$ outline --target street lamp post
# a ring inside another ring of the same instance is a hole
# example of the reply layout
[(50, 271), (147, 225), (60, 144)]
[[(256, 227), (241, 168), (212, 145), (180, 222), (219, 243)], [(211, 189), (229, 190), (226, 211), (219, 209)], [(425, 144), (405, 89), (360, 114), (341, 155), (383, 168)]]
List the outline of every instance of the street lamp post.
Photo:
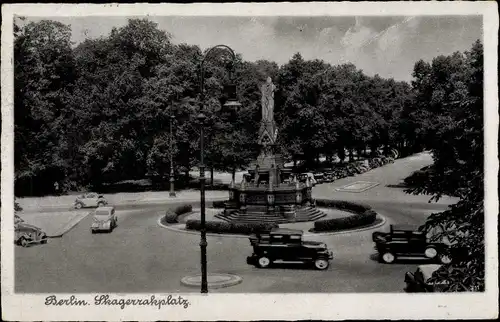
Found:
[(170, 179), (169, 177), (170, 183), (170, 187), (169, 196), (172, 197), (176, 197), (176, 195), (174, 187), (174, 181), (175, 183), (174, 175), (173, 154), (173, 143), (172, 145), (173, 137), (173, 123), (174, 117), (171, 112), (170, 117)]
[[(207, 268), (207, 252), (206, 225), (205, 202), (205, 181), (204, 148), (204, 129), (206, 116), (203, 114), (205, 97), (204, 92), (204, 62), (211, 52), (215, 49), (226, 49), (231, 55), (233, 66), (236, 58), (234, 51), (229, 47), (225, 45), (216, 45), (208, 50), (201, 61), (200, 66), (200, 113), (197, 117), (200, 127), (200, 163), (199, 167), (200, 171), (200, 175), (199, 179), (200, 183), (200, 205), (201, 225), (200, 229), (201, 235), (200, 245), (201, 255), (201, 293), (208, 293)], [(240, 106), (239, 102), (236, 102), (235, 97), (231, 97), (225, 105), (230, 106)], [(230, 89), (231, 95), (235, 95), (235, 87), (232, 85)]]

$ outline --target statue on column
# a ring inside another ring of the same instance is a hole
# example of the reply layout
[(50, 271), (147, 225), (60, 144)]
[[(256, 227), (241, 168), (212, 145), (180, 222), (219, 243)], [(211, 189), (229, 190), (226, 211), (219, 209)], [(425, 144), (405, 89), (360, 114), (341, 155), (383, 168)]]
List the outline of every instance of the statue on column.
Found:
[(268, 123), (274, 123), (274, 92), (276, 88), (272, 82), (271, 77), (268, 77), (266, 83), (267, 84), (262, 85), (261, 89), (262, 95), (262, 121)]
[(274, 144), (276, 140), (277, 136), (277, 129), (274, 120), (274, 93), (276, 86), (272, 82), (271, 77), (268, 77), (265, 84), (261, 85), (261, 92), (262, 96), (261, 100), (262, 108), (262, 112), (261, 129), (259, 132), (259, 142), (261, 146), (266, 139), (266, 135), (264, 135), (267, 131), (267, 136), (270, 144)]

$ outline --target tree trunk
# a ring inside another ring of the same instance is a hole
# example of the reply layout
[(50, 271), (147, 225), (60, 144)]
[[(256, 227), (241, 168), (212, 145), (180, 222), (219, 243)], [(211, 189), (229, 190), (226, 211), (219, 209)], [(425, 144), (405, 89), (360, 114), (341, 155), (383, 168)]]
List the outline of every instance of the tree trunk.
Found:
[(214, 169), (212, 166), (210, 169), (210, 178), (211, 186), (215, 185), (214, 184)]
[(353, 153), (353, 149), (349, 149), (349, 162), (352, 162), (354, 158)]
[(345, 157), (345, 151), (344, 146), (342, 146), (338, 148), (338, 156), (340, 160), (339, 164), (340, 163), (341, 165), (344, 161)]
[(232, 181), (235, 182), (236, 168), (233, 168), (232, 171)]

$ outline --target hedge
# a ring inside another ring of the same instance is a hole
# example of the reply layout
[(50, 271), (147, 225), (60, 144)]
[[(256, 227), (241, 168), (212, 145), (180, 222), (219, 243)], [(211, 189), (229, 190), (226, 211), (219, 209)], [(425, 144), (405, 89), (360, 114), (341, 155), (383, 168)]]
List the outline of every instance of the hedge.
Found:
[(337, 231), (369, 225), (375, 222), (377, 214), (371, 210), (367, 210), (349, 217), (338, 218), (323, 220), (319, 220), (314, 223), (314, 231)]
[(333, 208), (341, 210), (344, 210), (358, 214), (361, 213), (371, 210), (371, 207), (367, 205), (345, 201), (336, 200), (320, 199), (316, 199), (316, 206), (321, 207)]
[[(253, 224), (247, 223), (233, 223), (222, 221), (206, 221), (205, 223), (206, 231), (213, 233), (224, 233), (245, 234), (249, 234), (266, 231), (269, 231), (274, 228), (278, 228), (278, 224), (270, 223), (257, 223)], [(186, 229), (190, 230), (194, 230), (201, 231), (201, 220), (188, 220), (186, 223)]]
[(164, 219), (166, 223), (175, 223), (179, 222), (177, 220), (178, 216), (192, 211), (192, 205), (185, 204), (178, 207), (173, 211), (171, 209), (167, 210)]

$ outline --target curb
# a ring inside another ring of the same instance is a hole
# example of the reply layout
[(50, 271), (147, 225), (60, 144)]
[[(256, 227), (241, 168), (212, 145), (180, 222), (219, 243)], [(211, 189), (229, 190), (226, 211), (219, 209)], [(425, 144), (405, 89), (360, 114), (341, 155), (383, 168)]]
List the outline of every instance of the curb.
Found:
[(62, 230), (62, 232), (56, 235), (50, 235), (52, 236), (47, 235), (48, 238), (62, 238), (64, 234), (68, 233), (71, 230), (75, 227), (83, 220), (88, 217), (91, 213), (92, 212), (90, 212), (80, 218), (79, 219), (70, 221)]
[[(312, 233), (304, 231), (303, 237), (324, 236), (329, 236), (360, 232), (364, 231), (378, 228), (384, 225), (387, 221), (386, 217), (383, 216), (377, 213), (377, 217), (383, 220), (375, 225), (361, 228), (357, 229), (344, 230), (340, 231), (332, 232)], [(165, 225), (161, 222), (162, 216), (160, 216), (157, 221), (157, 224), (162, 228), (176, 232), (181, 233), (197, 235), (201, 235), (199, 231), (192, 231), (184, 229), (178, 228), (176, 226), (185, 226), (185, 224), (179, 224)], [(226, 234), (208, 233), (207, 231), (206, 236), (217, 237), (242, 238), (249, 238), (251, 235), (231, 234)]]

